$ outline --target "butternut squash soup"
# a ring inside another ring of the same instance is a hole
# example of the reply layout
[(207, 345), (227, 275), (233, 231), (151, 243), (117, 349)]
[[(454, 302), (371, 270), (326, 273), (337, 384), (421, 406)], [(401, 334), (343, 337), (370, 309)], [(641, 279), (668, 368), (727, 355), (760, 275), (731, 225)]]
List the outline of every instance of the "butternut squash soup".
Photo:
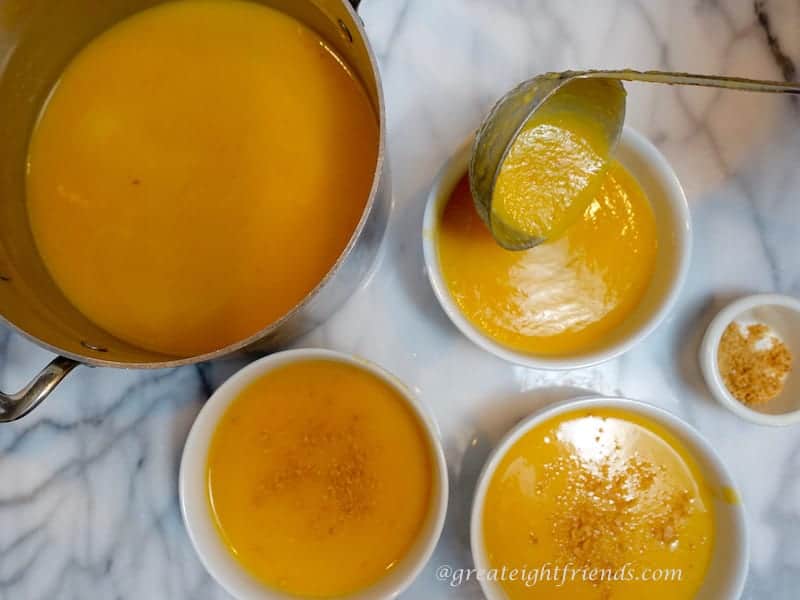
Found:
[(600, 176), (600, 186), (576, 222), (570, 225), (561, 236), (524, 251), (508, 251), (498, 245), (475, 211), (466, 175), (456, 186), (441, 215), (436, 233), (438, 256), (443, 277), (453, 299), (467, 319), (484, 334), (503, 346), (530, 354), (562, 355), (590, 350), (597, 346), (634, 311), (648, 288), (655, 266), (657, 250), (657, 231), (652, 208), (635, 178), (619, 162), (614, 162)]
[[(499, 569), (551, 567), (549, 579), (540, 568), (539, 580), (502, 581), (501, 585), (511, 600), (530, 598), (554, 600), (691, 600), (701, 586), (710, 563), (714, 542), (714, 517), (711, 490), (691, 454), (671, 432), (653, 421), (619, 409), (578, 410), (550, 418), (524, 434), (504, 455), (490, 481), (483, 509), (483, 535), (489, 563)], [(555, 566), (571, 569), (565, 578), (551, 574)]]
[(237, 560), (255, 577), (271, 587), (303, 597), (332, 597), (363, 589), (385, 576), (404, 557), (420, 533), (429, 512), (433, 490), (433, 457), (422, 425), (397, 390), (369, 372), (355, 366), (328, 360), (308, 360), (275, 369), (246, 387), (223, 416), (213, 436), (208, 455), (208, 494), (213, 517), (224, 541)]
[(162, 4), (129, 17), (93, 40), (69, 62), (43, 109), (30, 141), (27, 180), (27, 202), (32, 232), (46, 267), (67, 298), (93, 322), (121, 339), (152, 351), (180, 357), (210, 352), (250, 336), (283, 316), (318, 284), (344, 250), (362, 214), (372, 183), (378, 148), (378, 122), (368, 96), (347, 65), (318, 34), (291, 17), (261, 5), (239, 0), (183, 0)]
[(572, 111), (559, 108), (559, 103), (546, 102), (522, 128), (510, 147), (499, 172), (492, 195), (491, 220), (500, 222), (506, 227), (534, 238), (553, 239), (579, 219), (603, 180), (601, 175), (609, 167), (610, 145), (603, 124)]

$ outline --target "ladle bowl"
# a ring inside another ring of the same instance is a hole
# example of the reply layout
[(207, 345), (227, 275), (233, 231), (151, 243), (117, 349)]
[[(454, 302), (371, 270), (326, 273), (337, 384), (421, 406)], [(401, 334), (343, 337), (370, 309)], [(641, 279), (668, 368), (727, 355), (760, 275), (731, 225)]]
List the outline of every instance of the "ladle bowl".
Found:
[(580, 116), (600, 122), (610, 149), (615, 147), (623, 127), (625, 114), (625, 91), (621, 81), (629, 81), (722, 88), (743, 91), (800, 94), (800, 84), (762, 80), (658, 71), (608, 70), (591, 70), (541, 74), (524, 82), (509, 92), (497, 102), (482, 123), (475, 137), (469, 168), (470, 187), (477, 211), (499, 244), (508, 250), (525, 250), (546, 241), (543, 237), (534, 236), (492, 217), (492, 203), (495, 186), (504, 161), (515, 140), (529, 120), (545, 106), (575, 113)]

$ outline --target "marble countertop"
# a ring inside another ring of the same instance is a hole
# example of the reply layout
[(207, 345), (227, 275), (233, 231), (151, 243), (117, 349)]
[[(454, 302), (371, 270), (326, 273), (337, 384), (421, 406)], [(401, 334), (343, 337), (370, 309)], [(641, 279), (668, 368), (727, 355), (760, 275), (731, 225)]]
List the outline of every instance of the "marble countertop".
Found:
[[(357, 353), (387, 367), (415, 389), (440, 422), (453, 491), (445, 531), (432, 562), (404, 597), (414, 599), (481, 598), (477, 583), (451, 588), (434, 577), (436, 566), (469, 567), (468, 510), (477, 472), (493, 443), (519, 417), (567, 385), (641, 399), (665, 407), (695, 425), (716, 447), (741, 487), (751, 534), (752, 554), (745, 599), (786, 600), (797, 598), (800, 576), (800, 427), (773, 429), (747, 424), (716, 405), (703, 386), (696, 359), (699, 337), (715, 311), (731, 298), (750, 292), (773, 290), (800, 296), (800, 104), (785, 97), (629, 84), (628, 122), (652, 139), (672, 162), (690, 198), (696, 246), (688, 282), (671, 317), (650, 338), (623, 357), (598, 367), (559, 373), (514, 367), (479, 350), (456, 331), (437, 304), (423, 268), (420, 234), (425, 193), (439, 166), (467, 137), (497, 97), (518, 82), (540, 71), (621, 66), (795, 79), (800, 61), (800, 3), (796, 0), (604, 0), (365, 0), (360, 9), (381, 64), (387, 103), (390, 153), (395, 205), (380, 261), (370, 280), (333, 319), (297, 343)], [(184, 439), (197, 411), (214, 388), (247, 361), (243, 359), (158, 372), (79, 368), (32, 416), (0, 429), (0, 600), (108, 599), (195, 600), (227, 598), (197, 561), (181, 522), (177, 493), (177, 468)], [(47, 352), (0, 328), (0, 388), (16, 389), (49, 359)]]

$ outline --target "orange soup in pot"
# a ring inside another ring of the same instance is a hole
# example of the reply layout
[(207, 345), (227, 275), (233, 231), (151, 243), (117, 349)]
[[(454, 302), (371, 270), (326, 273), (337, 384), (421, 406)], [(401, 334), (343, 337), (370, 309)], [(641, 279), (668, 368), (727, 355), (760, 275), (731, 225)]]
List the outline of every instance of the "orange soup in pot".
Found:
[(41, 258), (64, 295), (93, 322), (123, 340), (149, 350), (175, 356), (197, 355), (219, 349), (254, 334), (286, 314), (322, 280), (344, 250), (363, 212), (373, 180), (378, 150), (378, 121), (367, 94), (347, 65), (318, 34), (290, 16), (258, 4), (239, 0), (182, 0), (159, 5), (123, 20), (89, 43), (66, 67), (42, 111), (30, 141), (27, 174), (27, 201), (31, 227)]

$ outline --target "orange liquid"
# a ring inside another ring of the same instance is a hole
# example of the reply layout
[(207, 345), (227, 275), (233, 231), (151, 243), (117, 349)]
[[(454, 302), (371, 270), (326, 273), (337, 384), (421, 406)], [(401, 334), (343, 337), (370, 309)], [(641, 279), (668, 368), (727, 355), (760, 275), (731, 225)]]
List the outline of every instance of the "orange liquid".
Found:
[(396, 391), (375, 376), (355, 366), (324, 360), (313, 360), (282, 367), (261, 377), (244, 390), (224, 414), (213, 437), (208, 456), (208, 486), (211, 509), (220, 533), (237, 560), (255, 577), (273, 587), (304, 597), (329, 597), (360, 590), (382, 578), (401, 560), (417, 537), (429, 510), (433, 481), (431, 451), (420, 423)]
[(126, 342), (161, 353), (184, 356), (213, 351), (251, 335), (283, 316), (316, 286), (340, 256), (360, 218), (372, 184), (378, 145), (378, 124), (367, 94), (344, 63), (315, 32), (288, 16), (258, 4), (236, 0), (186, 0), (159, 5), (120, 22), (90, 43), (67, 66), (43, 110), (30, 142), (27, 186), (30, 223), (41, 257), (66, 297), (91, 320)]
[[(491, 567), (540, 569), (538, 575), (528, 572), (526, 581), (505, 581), (502, 585), (509, 599), (584, 600), (691, 600), (702, 584), (711, 560), (714, 541), (713, 493), (692, 456), (670, 431), (647, 419), (621, 410), (574, 411), (551, 419), (530, 430), (511, 447), (503, 457), (490, 482), (485, 502), (483, 536)], [(553, 572), (555, 566), (579, 570), (564, 581)], [(544, 566), (550, 567), (550, 575), (544, 574)], [(592, 581), (591, 569), (597, 570)]]
[(579, 220), (568, 227), (562, 236), (525, 251), (508, 251), (498, 245), (475, 211), (466, 176), (457, 185), (442, 214), (437, 232), (438, 255), (443, 275), (450, 293), (464, 315), (477, 327), (497, 342), (512, 349), (533, 354), (557, 355), (590, 350), (596, 346), (636, 308), (651, 281), (657, 249), (657, 235), (654, 216), (648, 201), (634, 177), (618, 163), (614, 163), (601, 176), (601, 185)]
[(553, 109), (547, 103), (526, 123), (514, 141), (501, 167), (492, 196), (492, 220), (502, 222), (505, 226), (535, 238), (554, 239), (579, 219), (603, 180), (603, 173), (608, 168), (610, 148), (601, 124), (571, 112)]

